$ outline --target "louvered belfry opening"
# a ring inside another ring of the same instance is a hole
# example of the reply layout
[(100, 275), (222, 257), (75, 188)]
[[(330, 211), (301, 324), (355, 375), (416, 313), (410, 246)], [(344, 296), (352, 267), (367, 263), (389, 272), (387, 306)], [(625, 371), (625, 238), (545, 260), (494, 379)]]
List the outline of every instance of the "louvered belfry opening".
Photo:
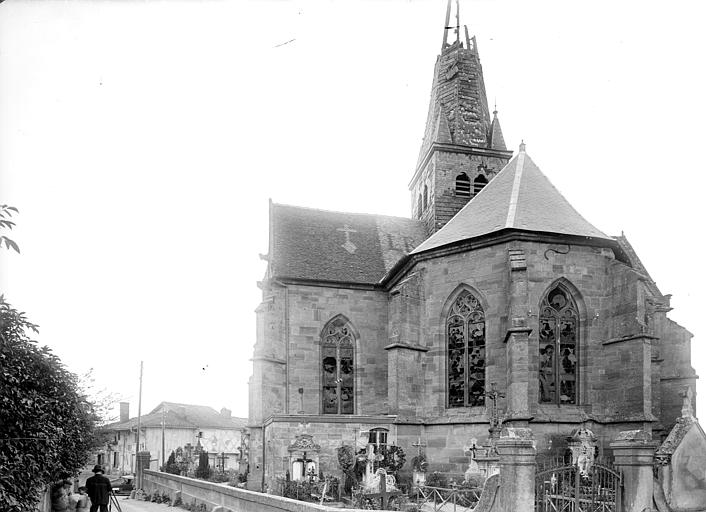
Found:
[(456, 195), (462, 197), (471, 197), (471, 183), (469, 178), (466, 173), (461, 173), (456, 177), (455, 188)]

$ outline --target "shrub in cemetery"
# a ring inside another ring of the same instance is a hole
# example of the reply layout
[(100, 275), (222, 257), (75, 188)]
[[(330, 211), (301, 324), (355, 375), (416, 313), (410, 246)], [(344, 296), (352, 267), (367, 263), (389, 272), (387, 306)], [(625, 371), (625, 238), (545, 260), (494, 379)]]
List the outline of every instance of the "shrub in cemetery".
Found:
[(343, 491), (346, 495), (350, 495), (351, 490), (356, 480), (355, 471), (356, 459), (353, 448), (349, 445), (343, 445), (337, 449), (337, 456), (339, 467), (343, 474)]
[(196, 478), (203, 479), (207, 479), (212, 475), (212, 471), (209, 464), (208, 452), (201, 452), (199, 456), (199, 463), (195, 473)]
[(180, 469), (177, 465), (175, 452), (173, 450), (167, 460), (166, 464), (161, 468), (161, 471), (171, 474), (180, 474)]
[(447, 478), (444, 474), (434, 471), (427, 477), (425, 485), (429, 487), (448, 488), (449, 486), (449, 482)]

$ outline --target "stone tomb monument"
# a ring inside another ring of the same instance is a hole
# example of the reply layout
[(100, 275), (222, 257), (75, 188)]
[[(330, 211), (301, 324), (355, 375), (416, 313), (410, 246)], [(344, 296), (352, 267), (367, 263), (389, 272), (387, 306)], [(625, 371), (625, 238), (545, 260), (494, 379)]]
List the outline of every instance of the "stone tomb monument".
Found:
[(681, 416), (659, 449), (655, 452), (655, 460), (657, 467), (657, 482), (655, 482), (655, 502), (660, 512), (690, 512), (706, 510), (706, 435), (693, 414), (693, 393), (690, 387), (683, 395), (684, 399)]

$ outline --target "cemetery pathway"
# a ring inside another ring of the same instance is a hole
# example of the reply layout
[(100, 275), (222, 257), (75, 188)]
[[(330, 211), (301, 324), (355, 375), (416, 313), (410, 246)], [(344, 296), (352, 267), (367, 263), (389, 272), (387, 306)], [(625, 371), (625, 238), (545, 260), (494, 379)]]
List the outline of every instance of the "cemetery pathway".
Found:
[[(117, 502), (120, 506), (121, 512), (168, 512), (169, 507), (165, 504), (154, 503), (141, 500), (128, 499), (123, 496), (117, 496)], [(118, 512), (118, 511), (114, 504), (111, 508), (111, 512)], [(185, 510), (177, 508), (172, 510)]]

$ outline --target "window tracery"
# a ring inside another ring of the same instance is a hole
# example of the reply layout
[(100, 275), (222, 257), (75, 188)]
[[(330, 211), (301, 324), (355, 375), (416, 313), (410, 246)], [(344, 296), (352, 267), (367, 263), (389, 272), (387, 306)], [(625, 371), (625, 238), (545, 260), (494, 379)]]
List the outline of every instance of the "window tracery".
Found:
[(324, 330), (322, 344), (322, 406), (323, 414), (354, 414), (354, 340), (352, 331), (347, 321), (342, 318), (335, 318)]
[(447, 341), (448, 407), (479, 406), (485, 405), (485, 320), (483, 308), (477, 298), (468, 291), (463, 291), (455, 300), (450, 309), (446, 323)]
[(539, 397), (540, 403), (577, 404), (578, 360), (578, 343), (579, 321), (578, 309), (575, 301), (569, 292), (562, 287), (557, 285), (547, 293), (542, 302), (540, 310), (539, 329)]

